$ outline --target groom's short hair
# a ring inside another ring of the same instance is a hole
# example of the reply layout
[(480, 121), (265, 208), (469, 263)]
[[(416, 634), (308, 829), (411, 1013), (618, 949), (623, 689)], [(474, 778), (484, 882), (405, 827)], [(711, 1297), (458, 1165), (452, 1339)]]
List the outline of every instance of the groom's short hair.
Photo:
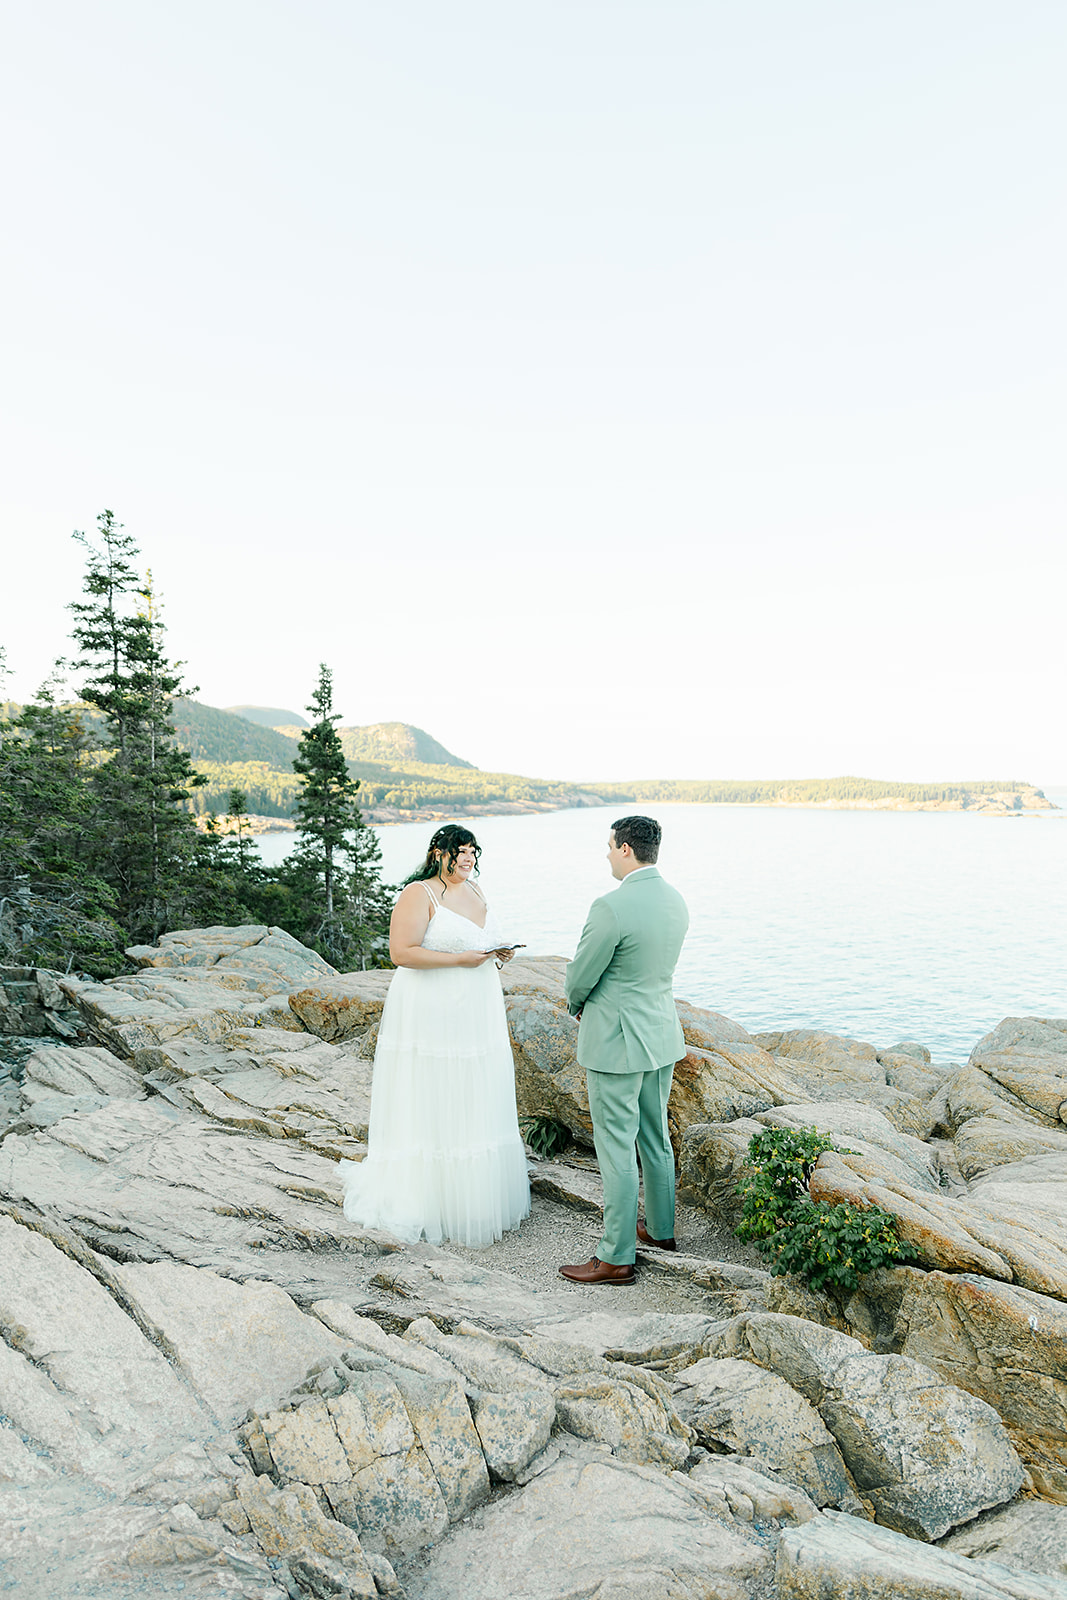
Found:
[(636, 859), (644, 864), (654, 864), (657, 860), (663, 830), (657, 820), (646, 816), (635, 815), (622, 818), (611, 824), (616, 846), (629, 844)]

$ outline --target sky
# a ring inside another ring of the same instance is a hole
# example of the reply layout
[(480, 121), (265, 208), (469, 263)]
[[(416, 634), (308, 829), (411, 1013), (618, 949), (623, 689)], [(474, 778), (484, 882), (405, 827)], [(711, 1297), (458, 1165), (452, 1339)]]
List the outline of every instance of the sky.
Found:
[(835, 0), (540, 0), (535, 4), (282, 0), (7, 0), (0, 57), (3, 232), (0, 260), (0, 630), (14, 698), (27, 698), (63, 652), (84, 559), (71, 535), (109, 507), (136, 540), (164, 601), (168, 646), (205, 702), (303, 708), (326, 660), (345, 723), (414, 722), (480, 768), (559, 778), (867, 776), (908, 780), (1007, 778), (1067, 786), (1063, 707), (1065, 539), (1067, 11), (1061, 0), (897, 0), (890, 6)]

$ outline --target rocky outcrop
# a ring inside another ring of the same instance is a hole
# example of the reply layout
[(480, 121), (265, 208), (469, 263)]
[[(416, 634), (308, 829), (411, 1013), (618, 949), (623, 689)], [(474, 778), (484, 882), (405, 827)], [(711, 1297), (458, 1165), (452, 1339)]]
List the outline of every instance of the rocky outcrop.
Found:
[[(730, 1216), (748, 1139), (763, 1126), (820, 1126), (844, 1149), (819, 1161), (817, 1192), (892, 1209), (924, 1250), (922, 1265), (871, 1274), (843, 1304), (740, 1262), (641, 1252), (638, 1287), (609, 1302), (554, 1280), (548, 1287), (472, 1253), (407, 1244), (351, 1226), (341, 1212), (335, 1161), (364, 1151), (374, 1038), (390, 975), (337, 973), (276, 929), (193, 929), (131, 953), (140, 971), (105, 985), (57, 979), (86, 1037), (27, 1049), (0, 1105), (0, 1558), (101, 1594), (132, 1580), (174, 1600), (294, 1600), (306, 1596), (561, 1600), (577, 1591), (625, 1596), (844, 1595), (1067, 1596), (1054, 1556), (1059, 1498), (1067, 1502), (1062, 1096), (1065, 1023), (1002, 1024), (962, 1068), (940, 1071), (912, 1041), (884, 1049), (803, 1030), (752, 1037), (725, 1017), (678, 1003), (688, 1047), (669, 1110), (689, 1194)], [(503, 974), (521, 1110), (557, 1116), (588, 1142), (588, 1108), (557, 958), (514, 961)], [(540, 1165), (534, 1191), (594, 1229), (602, 1198), (591, 1156)]]
[(92, 1037), (125, 1058), (137, 1050), (177, 1039), (219, 1043), (235, 1028), (267, 1022), (272, 1026), (299, 1026), (289, 1008), (289, 995), (312, 981), (337, 976), (328, 963), (280, 929), (260, 925), (230, 929), (222, 927), (165, 934), (157, 947), (134, 946), (126, 953), (142, 965), (140, 973), (99, 984), (66, 977), (58, 980), (59, 988), (80, 1015), (81, 1024)]
[(80, 1019), (60, 987), (57, 974), (44, 969), (0, 966), (0, 1034), (33, 1037), (52, 1035), (61, 1040), (73, 1040), (82, 1033)]

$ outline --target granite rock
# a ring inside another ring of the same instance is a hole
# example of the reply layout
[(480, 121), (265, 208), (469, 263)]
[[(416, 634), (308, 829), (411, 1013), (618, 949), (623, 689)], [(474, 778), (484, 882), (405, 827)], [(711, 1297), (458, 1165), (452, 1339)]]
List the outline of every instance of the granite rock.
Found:
[(1055, 1579), (1016, 1572), (996, 1563), (975, 1560), (914, 1541), (890, 1529), (875, 1526), (839, 1512), (829, 1512), (803, 1525), (783, 1530), (778, 1544), (775, 1574), (779, 1600), (1067, 1600), (1067, 1586)]
[(452, 1534), (406, 1582), (410, 1600), (570, 1600), (579, 1594), (614, 1600), (749, 1600), (770, 1571), (767, 1548), (748, 1524), (731, 1518), (724, 1494), (715, 1497), (680, 1474), (669, 1475), (593, 1455), (589, 1459), (562, 1458), (519, 1491), (479, 1511)]
[(743, 1360), (704, 1358), (685, 1370), (675, 1384), (675, 1403), (703, 1445), (751, 1459), (755, 1468), (769, 1470), (809, 1497), (818, 1506), (833, 1506), (865, 1514), (837, 1443), (814, 1407), (781, 1377)]

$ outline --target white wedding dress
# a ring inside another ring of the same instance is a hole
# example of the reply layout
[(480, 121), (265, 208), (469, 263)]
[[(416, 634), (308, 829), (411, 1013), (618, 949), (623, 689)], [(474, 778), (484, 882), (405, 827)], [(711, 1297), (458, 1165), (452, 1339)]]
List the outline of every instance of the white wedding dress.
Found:
[[(384, 1230), (403, 1240), (488, 1245), (519, 1224), (530, 1212), (527, 1163), (516, 1115), (513, 1059), (496, 963), (490, 960), (477, 967), (397, 968), (390, 985), (375, 1050), (368, 1155), (361, 1163), (341, 1161), (345, 1216), (362, 1226)], [(423, 940), (424, 948), (455, 953), (493, 948), (503, 937), (490, 910), (484, 927), (442, 905), (426, 886), (435, 908)]]

